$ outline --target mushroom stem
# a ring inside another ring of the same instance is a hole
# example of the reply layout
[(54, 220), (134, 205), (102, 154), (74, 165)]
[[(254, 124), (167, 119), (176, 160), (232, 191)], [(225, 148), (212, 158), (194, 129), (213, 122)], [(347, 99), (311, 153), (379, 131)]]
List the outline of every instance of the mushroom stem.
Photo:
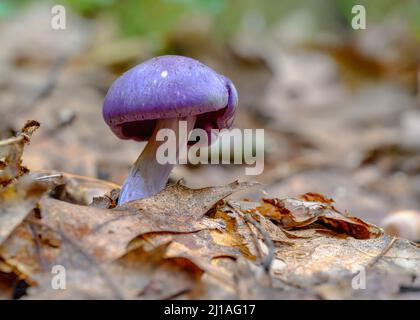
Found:
[[(174, 167), (175, 163), (160, 164), (157, 160), (157, 151), (160, 146), (169, 141), (157, 141), (157, 135), (160, 129), (168, 129), (173, 130), (178, 141), (174, 142), (176, 145), (176, 161), (178, 160), (180, 152), (184, 150), (187, 146), (189, 134), (193, 130), (197, 116), (191, 116), (184, 118), (162, 119), (157, 121), (153, 134), (140, 155), (133, 165), (127, 178), (124, 183), (119, 196), (118, 205), (121, 205), (127, 202), (152, 196), (160, 191), (166, 186), (170, 173)], [(181, 130), (179, 121), (186, 121), (187, 125), (185, 130)]]

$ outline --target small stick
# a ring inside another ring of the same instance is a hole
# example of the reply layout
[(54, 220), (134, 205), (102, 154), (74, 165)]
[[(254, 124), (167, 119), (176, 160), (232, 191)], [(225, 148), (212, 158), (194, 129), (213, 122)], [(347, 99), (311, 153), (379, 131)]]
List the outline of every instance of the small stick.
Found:
[(58, 178), (63, 178), (63, 175), (60, 173), (55, 174), (47, 175), (37, 177), (34, 179), (40, 181), (44, 180), (48, 180)]
[(5, 146), (22, 142), (22, 141), (27, 139), (27, 136), (22, 134), (19, 135), (15, 137), (9, 138), (4, 140), (0, 140), (0, 147), (1, 147)]
[(374, 258), (371, 262), (370, 261), (366, 267), (366, 269), (373, 267), (381, 258), (385, 256), (385, 255), (391, 248), (395, 242), (397, 238), (396, 237), (392, 237), (392, 238), (387, 244), (381, 251), (378, 255), (374, 257)]
[(270, 271), (271, 265), (274, 258), (275, 250), (275, 246), (270, 236), (263, 226), (254, 219), (248, 215), (243, 214), (240, 210), (236, 209), (234, 205), (228, 201), (227, 200), (227, 205), (243, 218), (246, 221), (254, 226), (260, 233), (263, 237), (266, 244), (268, 248), (268, 253), (264, 260), (262, 261), (262, 265), (266, 272), (269, 273)]

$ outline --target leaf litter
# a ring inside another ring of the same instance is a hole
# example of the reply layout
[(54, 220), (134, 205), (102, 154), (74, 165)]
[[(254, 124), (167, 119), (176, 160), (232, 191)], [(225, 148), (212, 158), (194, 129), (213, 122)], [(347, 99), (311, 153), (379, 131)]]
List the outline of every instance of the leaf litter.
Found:
[[(249, 182), (235, 182), (225, 186), (191, 189), (179, 182), (168, 186), (160, 193), (152, 197), (116, 206), (119, 192), (118, 186), (105, 181), (58, 172), (31, 172), (22, 166), (23, 147), (39, 124), (30, 120), (15, 137), (0, 141), (2, 187), (0, 191), (0, 298), (11, 299), (17, 281), (24, 281), (28, 287), (21, 298), (28, 299), (176, 299), (216, 298), (265, 299), (292, 298), (360, 298), (407, 296), (417, 298), (420, 263), (420, 247), (412, 242), (386, 235), (381, 228), (335, 209), (333, 200), (316, 193), (308, 193), (296, 198), (265, 198), (255, 201), (229, 199), (233, 193), (255, 186)], [(354, 290), (351, 285), (355, 270), (369, 269), (368, 281), (374, 282), (385, 277), (394, 280), (393, 285), (385, 288), (377, 285), (368, 286), (368, 290)], [(52, 286), (54, 266), (63, 266), (66, 271), (66, 290), (54, 290)]]

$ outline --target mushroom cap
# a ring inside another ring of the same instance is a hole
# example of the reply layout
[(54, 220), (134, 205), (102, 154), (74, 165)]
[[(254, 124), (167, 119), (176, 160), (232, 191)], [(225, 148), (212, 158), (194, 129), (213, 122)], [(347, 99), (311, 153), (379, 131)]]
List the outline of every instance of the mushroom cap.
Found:
[(207, 66), (194, 59), (186, 57), (173, 55), (166, 55), (153, 58), (138, 65), (129, 70), (114, 81), (105, 98), (103, 105), (103, 118), (110, 128), (119, 138), (140, 141), (148, 140), (152, 134), (157, 120), (161, 119), (180, 118), (196, 115), (197, 117), (195, 128), (200, 128), (205, 130), (209, 133), (211, 129), (220, 129), (229, 128), (233, 121), (238, 99), (237, 92), (232, 82), (227, 78), (217, 73)]

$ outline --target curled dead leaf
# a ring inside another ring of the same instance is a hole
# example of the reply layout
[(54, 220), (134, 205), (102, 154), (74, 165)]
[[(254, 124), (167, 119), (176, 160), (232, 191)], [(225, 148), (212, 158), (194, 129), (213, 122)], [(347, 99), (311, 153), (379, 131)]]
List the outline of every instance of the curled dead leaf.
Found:
[(34, 120), (28, 120), (25, 124), (15, 137), (3, 140), (0, 140), (0, 185), (5, 186), (10, 183), (13, 179), (17, 178), (23, 175), (29, 171), (27, 168), (22, 166), (22, 158), (24, 147), (29, 142), (32, 135), (34, 131), (39, 128), (40, 124)]
[(10, 234), (25, 218), (37, 204), (39, 200), (46, 190), (47, 190), (45, 186), (28, 176), (26, 176), (4, 187), (0, 188), (0, 246)]
[(367, 223), (360, 219), (343, 214), (337, 210), (331, 205), (332, 200), (317, 194), (307, 194), (303, 197), (311, 201), (290, 198), (288, 199), (263, 199), (262, 203), (256, 208), (258, 212), (276, 222), (281, 224), (285, 229), (309, 227), (319, 227), (321, 224), (321, 229), (324, 227), (337, 233), (343, 235), (351, 236), (357, 239), (366, 239), (379, 237), (383, 234), (383, 230), (377, 226)]

